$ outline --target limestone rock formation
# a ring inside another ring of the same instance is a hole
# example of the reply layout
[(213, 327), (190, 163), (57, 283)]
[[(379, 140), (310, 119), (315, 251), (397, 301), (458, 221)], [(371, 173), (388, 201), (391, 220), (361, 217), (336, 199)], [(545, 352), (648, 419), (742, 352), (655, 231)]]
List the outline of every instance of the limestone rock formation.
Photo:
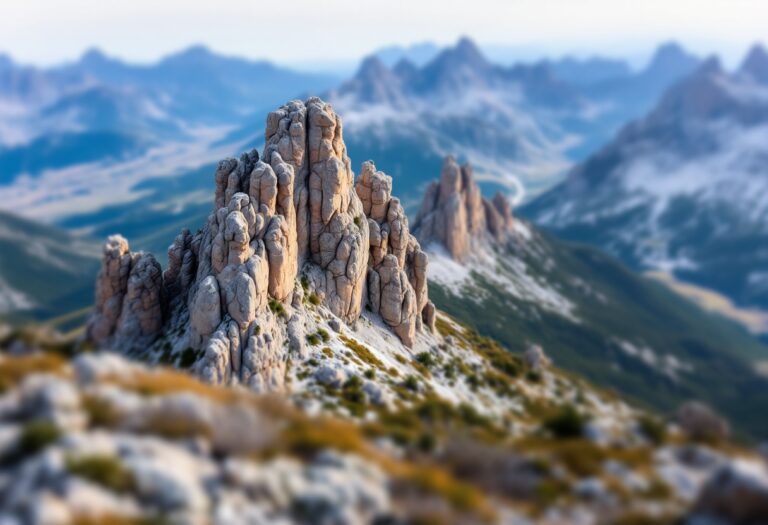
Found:
[(391, 196), (392, 178), (377, 170), (372, 161), (364, 163), (356, 185), (357, 194), (362, 202), (370, 233), (370, 252), (368, 280), (369, 303), (373, 311), (380, 313), (387, 324), (392, 327), (406, 345), (411, 345), (416, 331), (425, 320), (430, 329), (434, 323), (434, 306), (428, 305), (426, 272), (427, 257), (416, 240), (409, 232), (408, 221), (399, 199)]
[(472, 167), (468, 163), (460, 167), (450, 155), (445, 160), (439, 181), (431, 183), (426, 190), (415, 224), (414, 231), (417, 238), (424, 244), (436, 242), (444, 246), (455, 260), (465, 261), (476, 245), (490, 239), (499, 242), (507, 238), (513, 230), (514, 221), (510, 203), (500, 192), (490, 202), (482, 197), (479, 187), (475, 181)]
[(118, 235), (108, 237), (104, 250), (104, 255), (100, 272), (97, 280), (95, 310), (88, 327), (88, 336), (99, 345), (112, 345), (119, 349), (131, 350), (128, 340), (136, 344), (145, 344), (152, 341), (161, 330), (165, 307), (162, 272), (159, 264), (151, 254), (129, 252), (128, 240)]
[[(239, 382), (258, 390), (281, 390), (288, 358), (303, 358), (308, 314), (303, 304), (310, 294), (335, 317), (351, 325), (359, 318), (366, 303), (410, 347), (420, 328), (434, 329), (435, 307), (428, 301), (426, 273), (427, 257), (409, 231), (407, 217), (398, 199), (392, 196), (392, 179), (374, 168), (372, 161), (364, 164), (357, 184), (345, 149), (341, 120), (329, 105), (315, 97), (303, 102), (295, 100), (268, 114), (263, 155), (254, 150), (220, 162), (215, 171), (214, 207), (203, 228), (193, 234), (185, 228), (168, 249), (169, 266), (164, 273), (151, 255), (130, 253), (127, 241), (118, 235), (107, 240), (98, 287), (96, 309), (89, 325), (89, 336), (96, 344), (136, 353), (151, 351), (183, 352), (194, 358), (194, 369), (206, 380), (216, 383)], [(478, 207), (477, 221), (484, 219), (478, 191), (473, 199)]]

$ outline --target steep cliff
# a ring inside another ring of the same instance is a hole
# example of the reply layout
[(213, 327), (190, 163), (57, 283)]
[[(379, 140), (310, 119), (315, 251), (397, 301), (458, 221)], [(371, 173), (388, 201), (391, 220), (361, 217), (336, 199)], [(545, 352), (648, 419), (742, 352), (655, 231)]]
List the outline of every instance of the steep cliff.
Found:
[(426, 276), (427, 258), (408, 228), (408, 221), (398, 199), (392, 196), (392, 178), (376, 170), (372, 162), (365, 162), (356, 185), (343, 138), (341, 119), (319, 98), (311, 98), (305, 102), (293, 101), (268, 114), (263, 155), (254, 150), (236, 159), (221, 160), (216, 170), (214, 208), (205, 225), (195, 233), (183, 230), (168, 250), (169, 265), (164, 272), (151, 254), (131, 253), (126, 240), (117, 235), (108, 239), (98, 280), (96, 307), (88, 328), (88, 337), (99, 346), (110, 347), (132, 354), (156, 351), (162, 345), (170, 355), (186, 352), (195, 369), (207, 380), (217, 383), (242, 382), (258, 390), (281, 389), (289, 353), (304, 356), (307, 327), (313, 320), (307, 306), (319, 306), (345, 324), (355, 324), (366, 306), (389, 326), (406, 346), (412, 347), (418, 330), (434, 328), (434, 306), (428, 301)]

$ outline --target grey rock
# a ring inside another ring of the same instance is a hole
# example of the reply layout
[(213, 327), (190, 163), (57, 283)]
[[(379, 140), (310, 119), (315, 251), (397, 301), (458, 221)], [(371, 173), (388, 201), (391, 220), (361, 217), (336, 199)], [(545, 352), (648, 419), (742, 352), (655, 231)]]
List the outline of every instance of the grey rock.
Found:
[(347, 378), (347, 373), (341, 367), (324, 365), (319, 367), (314, 374), (315, 379), (320, 383), (335, 388), (340, 388)]

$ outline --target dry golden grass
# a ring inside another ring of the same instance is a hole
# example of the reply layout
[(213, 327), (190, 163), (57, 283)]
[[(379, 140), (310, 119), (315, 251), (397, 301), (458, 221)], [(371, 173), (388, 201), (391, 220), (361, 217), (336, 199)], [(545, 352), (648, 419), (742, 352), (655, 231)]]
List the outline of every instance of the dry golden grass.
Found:
[(47, 373), (60, 375), (64, 375), (66, 362), (64, 358), (58, 354), (48, 353), (42, 353), (25, 356), (4, 356), (0, 362), (0, 392), (3, 392), (15, 386), (19, 383), (28, 375), (35, 373)]
[(134, 373), (126, 376), (113, 376), (107, 377), (103, 381), (137, 393), (144, 396), (157, 396), (168, 395), (183, 392), (188, 392), (219, 403), (233, 403), (247, 398), (245, 393), (229, 388), (215, 386), (204, 383), (189, 375), (167, 369), (157, 369), (152, 371)]
[(584, 439), (546, 439), (538, 437), (528, 437), (515, 441), (513, 448), (527, 452), (539, 454), (550, 460), (563, 464), (570, 472), (581, 477), (601, 474), (603, 462), (610, 459), (623, 463), (630, 467), (639, 468), (652, 464), (652, 450), (646, 446), (629, 448), (608, 447), (599, 445)]
[(436, 466), (411, 463), (390, 458), (372, 446), (365, 438), (360, 428), (350, 422), (326, 418), (307, 418), (295, 412), (291, 420), (270, 454), (286, 453), (306, 458), (324, 449), (331, 449), (358, 455), (376, 464), (386, 473), (401, 482), (420, 490), (441, 497), (457, 510), (472, 513), (484, 521), (493, 521), (495, 516), (483, 495), (475, 488), (458, 480), (448, 472)]

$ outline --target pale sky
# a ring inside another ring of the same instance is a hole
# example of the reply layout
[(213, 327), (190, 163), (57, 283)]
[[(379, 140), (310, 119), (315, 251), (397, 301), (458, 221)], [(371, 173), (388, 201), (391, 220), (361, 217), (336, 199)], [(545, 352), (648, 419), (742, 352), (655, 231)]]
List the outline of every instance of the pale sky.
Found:
[(24, 62), (47, 64), (76, 59), (86, 48), (99, 47), (110, 55), (134, 61), (148, 62), (192, 44), (202, 43), (219, 52), (255, 58), (266, 58), (281, 63), (297, 63), (319, 58), (325, 61), (355, 59), (385, 45), (432, 41), (442, 45), (454, 42), (460, 35), (468, 35), (481, 44), (521, 46), (555, 54), (564, 53), (639, 56), (648, 52), (657, 42), (675, 39), (698, 53), (718, 52), (732, 62), (754, 41), (768, 38), (768, 0), (257, 0), (0, 0), (0, 50)]

